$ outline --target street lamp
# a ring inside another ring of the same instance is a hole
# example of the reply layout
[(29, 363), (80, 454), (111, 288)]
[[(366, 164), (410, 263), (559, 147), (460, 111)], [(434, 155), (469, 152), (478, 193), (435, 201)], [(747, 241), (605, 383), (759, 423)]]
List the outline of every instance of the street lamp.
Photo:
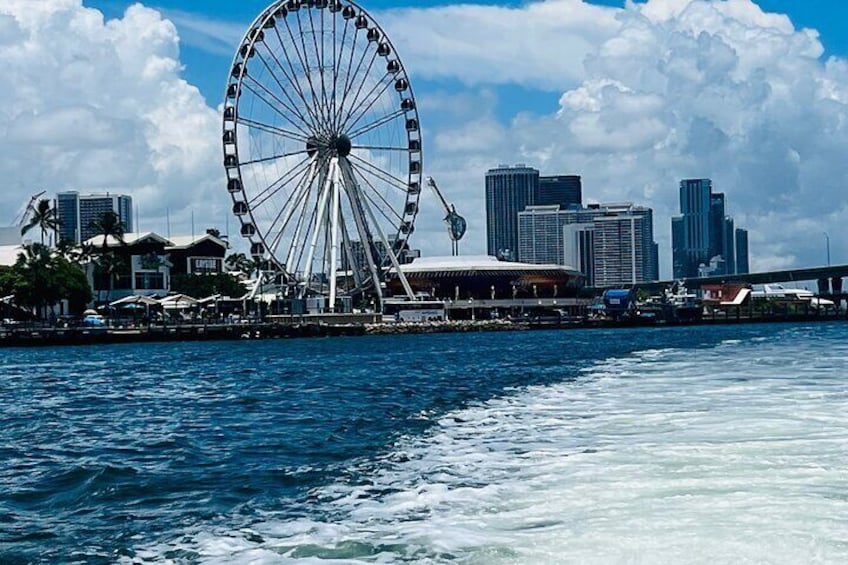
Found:
[(830, 240), (829, 235), (827, 232), (823, 232), (824, 237), (825, 235), (826, 241), (826, 248), (827, 264), (828, 268), (831, 264), (830, 253)]

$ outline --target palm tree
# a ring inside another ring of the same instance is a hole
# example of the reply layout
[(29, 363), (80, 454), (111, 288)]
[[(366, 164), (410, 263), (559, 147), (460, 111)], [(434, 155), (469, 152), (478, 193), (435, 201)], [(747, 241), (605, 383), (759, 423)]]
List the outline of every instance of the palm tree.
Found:
[(240, 271), (249, 275), (252, 271), (254, 266), (253, 261), (244, 254), (245, 253), (234, 253), (228, 256), (225, 261), (226, 267), (232, 271)]
[(126, 267), (126, 263), (123, 258), (113, 252), (106, 252), (101, 254), (95, 262), (95, 266), (103, 276), (107, 277), (108, 283), (108, 289), (106, 299), (107, 301), (111, 300), (112, 293), (114, 288), (114, 284)]
[(94, 246), (84, 242), (80, 245), (76, 245), (68, 240), (62, 240), (58, 242), (56, 250), (59, 255), (70, 262), (81, 264), (86, 264), (91, 260), (96, 250)]
[(100, 215), (98, 219), (94, 220), (89, 224), (89, 228), (93, 229), (97, 234), (103, 236), (103, 242), (101, 247), (104, 252), (108, 249), (108, 238), (111, 237), (123, 245), (125, 244), (124, 239), (125, 232), (124, 227), (118, 215), (111, 211), (108, 211)]
[(18, 256), (15, 268), (20, 275), (21, 286), (17, 290), (16, 295), (22, 304), (36, 309), (39, 319), (44, 319), (44, 308), (56, 303), (60, 299), (60, 294), (54, 274), (54, 262), (49, 248), (41, 244), (36, 243), (23, 246), (23, 250)]
[(35, 207), (30, 208), (32, 215), (28, 223), (21, 228), (21, 236), (23, 236), (35, 227), (39, 227), (41, 232), (41, 245), (44, 245), (44, 239), (48, 230), (56, 230), (61, 224), (57, 215), (56, 209), (51, 207), (50, 199), (41, 199)]

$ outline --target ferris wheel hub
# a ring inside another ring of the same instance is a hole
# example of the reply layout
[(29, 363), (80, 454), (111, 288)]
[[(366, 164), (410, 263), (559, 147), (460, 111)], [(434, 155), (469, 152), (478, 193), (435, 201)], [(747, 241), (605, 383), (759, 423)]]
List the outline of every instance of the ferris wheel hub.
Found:
[(352, 143), (349, 137), (345, 134), (340, 134), (332, 138), (330, 145), (338, 157), (347, 157), (351, 153)]

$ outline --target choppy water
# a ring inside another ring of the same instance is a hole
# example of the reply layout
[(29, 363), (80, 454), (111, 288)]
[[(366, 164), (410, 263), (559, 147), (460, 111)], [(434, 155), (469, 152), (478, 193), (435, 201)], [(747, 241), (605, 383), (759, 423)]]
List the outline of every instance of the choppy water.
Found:
[(349, 563), (777, 563), (848, 563), (848, 325), (838, 324), (388, 337), (262, 342), (178, 344), (0, 351), (0, 563), (54, 562)]

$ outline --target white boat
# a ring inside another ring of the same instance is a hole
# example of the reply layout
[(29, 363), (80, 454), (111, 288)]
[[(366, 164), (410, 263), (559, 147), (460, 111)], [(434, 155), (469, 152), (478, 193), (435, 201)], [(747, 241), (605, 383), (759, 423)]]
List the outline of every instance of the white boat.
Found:
[(813, 292), (807, 289), (791, 288), (786, 287), (780, 284), (766, 284), (761, 287), (755, 287), (752, 293), (753, 298), (758, 299), (772, 299), (781, 302), (809, 302), (811, 307), (818, 308), (824, 308), (836, 306), (833, 301), (815, 296)]

